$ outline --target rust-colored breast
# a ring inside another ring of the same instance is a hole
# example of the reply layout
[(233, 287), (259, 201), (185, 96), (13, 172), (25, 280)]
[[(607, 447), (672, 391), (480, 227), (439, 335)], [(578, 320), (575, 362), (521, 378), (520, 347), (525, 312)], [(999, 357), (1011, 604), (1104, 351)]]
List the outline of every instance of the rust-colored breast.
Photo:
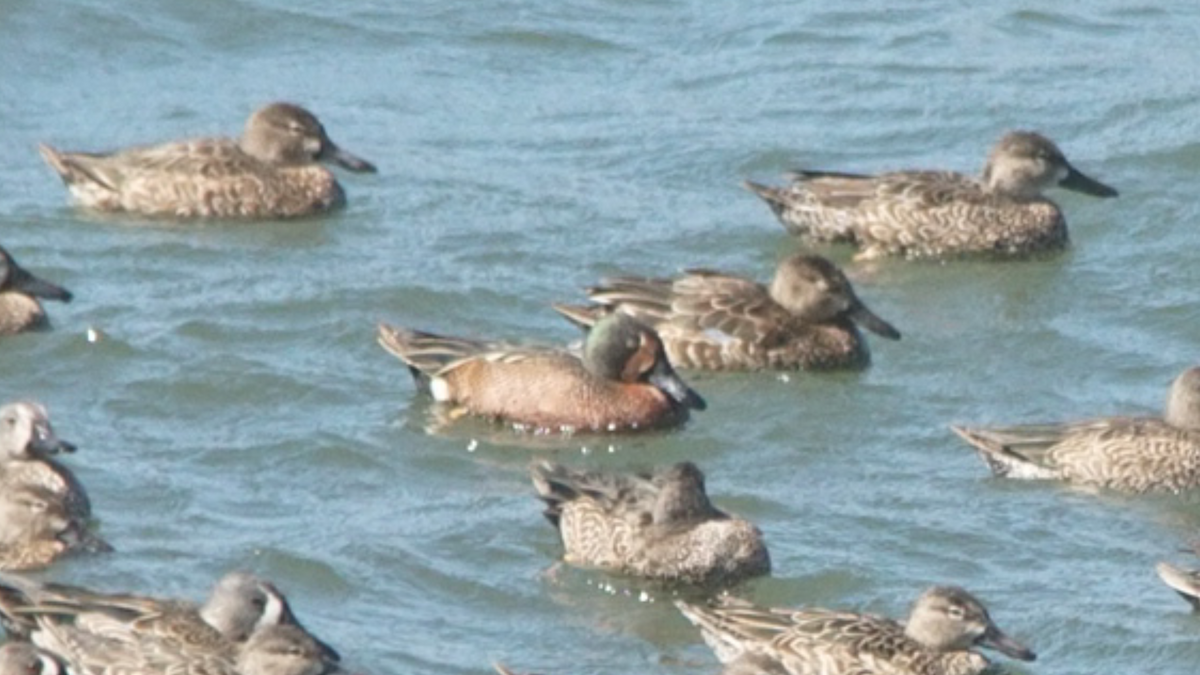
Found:
[(685, 415), (658, 389), (648, 384), (608, 381), (592, 375), (576, 360), (566, 355), (548, 355), (513, 361), (475, 359), (467, 361), (440, 376), (446, 385), (449, 399), (473, 413), (539, 429), (622, 430), (661, 426), (681, 421)]

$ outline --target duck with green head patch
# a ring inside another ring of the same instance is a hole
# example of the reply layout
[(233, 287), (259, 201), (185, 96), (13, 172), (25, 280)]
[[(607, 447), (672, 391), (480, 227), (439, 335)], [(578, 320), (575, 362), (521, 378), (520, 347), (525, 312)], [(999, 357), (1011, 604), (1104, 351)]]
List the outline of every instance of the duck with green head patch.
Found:
[(598, 322), (588, 334), (581, 357), (559, 348), (532, 347), (443, 336), (379, 324), (378, 343), (408, 366), (418, 384), (440, 402), (455, 406), (458, 410), (537, 430), (566, 431), (623, 431), (663, 427), (684, 422), (690, 409), (703, 410), (706, 403), (679, 378), (669, 362), (657, 333), (628, 316), (615, 315)]

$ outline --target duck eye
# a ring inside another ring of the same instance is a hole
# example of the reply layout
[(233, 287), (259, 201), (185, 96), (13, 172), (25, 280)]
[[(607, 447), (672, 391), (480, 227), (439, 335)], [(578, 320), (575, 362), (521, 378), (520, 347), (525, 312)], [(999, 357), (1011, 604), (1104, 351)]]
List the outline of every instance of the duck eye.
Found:
[(965, 614), (964, 610), (961, 606), (957, 605), (951, 605), (948, 609), (947, 614), (952, 618), (956, 620), (962, 620)]

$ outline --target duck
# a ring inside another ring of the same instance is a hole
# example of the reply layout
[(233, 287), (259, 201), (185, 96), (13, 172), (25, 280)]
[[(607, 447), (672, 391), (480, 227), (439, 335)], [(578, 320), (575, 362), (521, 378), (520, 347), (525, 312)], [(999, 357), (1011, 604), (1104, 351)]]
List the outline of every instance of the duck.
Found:
[(18, 400), (0, 406), (0, 490), (11, 490), (22, 485), (42, 487), (63, 503), (69, 518), (82, 527), (86, 527), (92, 516), (91, 502), (82, 484), (71, 470), (52, 457), (56, 455), (75, 452), (77, 446), (60, 438), (54, 431), (47, 409), (38, 402), (27, 400)]
[(706, 269), (691, 269), (674, 278), (622, 276), (609, 278), (586, 291), (594, 306), (556, 304), (552, 306), (576, 325), (591, 326), (601, 315), (615, 311), (627, 314), (650, 326), (660, 335), (671, 364), (683, 369), (712, 370), (824, 370), (865, 368), (870, 362), (870, 350), (857, 325), (887, 339), (900, 340), (901, 333), (871, 311), (857, 296), (849, 280), (835, 264), (822, 256), (799, 253), (785, 257), (778, 265), (769, 286), (743, 277)]
[(1164, 416), (1104, 417), (1080, 421), (981, 428), (951, 426), (951, 430), (974, 448), (996, 476), (1016, 479), (1051, 480), (1130, 493), (1160, 492), (1175, 493), (1200, 486), (1200, 367), (1192, 367), (1177, 376), (1170, 386)]
[(567, 563), (662, 582), (724, 587), (770, 571), (770, 557), (760, 529), (748, 521), (717, 509), (707, 497), (704, 473), (692, 462), (682, 462), (650, 472), (637, 473), (575, 470), (549, 461), (533, 465), (532, 479), (539, 498), (546, 504), (544, 515), (560, 533)]
[[(252, 675), (233, 667), (264, 628), (287, 627), (289, 634), (305, 635), (305, 648), (319, 652), (321, 663), (337, 664), (340, 654), (310, 634), (297, 622), (281, 592), (272, 584), (246, 571), (233, 571), (220, 578), (204, 604), (123, 593), (98, 592), (76, 586), (41, 582), (13, 575), (0, 575), (0, 614), (10, 637), (29, 640), (67, 664), (72, 673), (136, 672), (144, 675), (184, 672), (200, 664), (214, 664), (220, 674)], [(254, 658), (269, 656), (270, 649)], [(170, 655), (168, 661), (156, 660)]]
[(982, 174), (978, 178), (950, 171), (905, 170), (873, 175), (804, 170), (790, 173), (791, 183), (779, 188), (745, 180), (744, 187), (764, 200), (790, 233), (816, 242), (848, 242), (859, 248), (858, 259), (904, 256), (912, 258), (945, 258), (968, 255), (988, 255), (999, 258), (1023, 257), (1037, 252), (1062, 250), (1068, 244), (1068, 230), (1061, 208), (1042, 194), (1054, 186), (1105, 199), (1118, 196), (1115, 189), (1088, 176), (1071, 165), (1057, 145), (1039, 132), (1016, 130), (1004, 134), (990, 152)]
[(378, 328), (378, 344), (406, 364), (420, 389), (429, 393), (435, 401), (454, 407), (454, 415), (471, 414), (507, 423), (520, 430), (561, 432), (590, 431), (630, 431), (673, 426), (687, 420), (689, 410), (703, 410), (707, 403), (674, 372), (655, 331), (626, 315), (614, 315), (597, 322), (586, 337), (582, 357), (556, 347), (514, 345), (445, 336), (382, 324)]
[(31, 485), (19, 485), (0, 492), (0, 571), (26, 571), (43, 569), (62, 557), (74, 551), (93, 552), (110, 552), (112, 547), (71, 520), (61, 499), (44, 488)]
[(12, 335), (28, 331), (43, 329), (50, 325), (45, 311), (38, 298), (53, 300), (69, 303), (73, 298), (72, 293), (65, 288), (39, 278), (21, 267), (5, 248), (0, 247), (0, 335)]
[(724, 675), (762, 673), (777, 675), (844, 675), (874, 673), (893, 675), (978, 675), (988, 669), (991, 661), (973, 648), (987, 647), (1024, 662), (1036, 660), (1035, 653), (1000, 630), (991, 619), (987, 610), (975, 596), (958, 586), (932, 586), (918, 597), (904, 625), (884, 616), (815, 608), (761, 608), (734, 596), (720, 596), (703, 605), (680, 600), (674, 602), (684, 616), (701, 630), (703, 638), (724, 665)]
[(179, 141), (101, 153), (65, 152), (44, 144), (39, 147), (44, 160), (58, 173), (76, 202), (85, 208), (103, 212), (120, 212), (160, 218), (281, 219), (320, 214), (345, 205), (345, 192), (332, 172), (320, 164), (327, 161), (355, 173), (375, 173), (375, 165), (335, 145), (316, 116), (301, 106), (286, 102), (274, 102), (253, 112), (240, 139), (213, 137)]
[(235, 675), (331, 675), (345, 672), (337, 659), (331, 657), (326, 647), (305, 631), (294, 625), (278, 624), (257, 629), (237, 652)]

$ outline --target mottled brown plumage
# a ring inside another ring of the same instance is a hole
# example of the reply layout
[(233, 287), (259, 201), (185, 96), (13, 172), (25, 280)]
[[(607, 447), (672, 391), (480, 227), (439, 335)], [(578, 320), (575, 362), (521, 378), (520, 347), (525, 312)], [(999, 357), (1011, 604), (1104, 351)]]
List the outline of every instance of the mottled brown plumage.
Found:
[(172, 218), (196, 217), (258, 219), (287, 218), (322, 213), (345, 203), (344, 193), (333, 174), (318, 162), (332, 162), (355, 172), (374, 172), (376, 167), (334, 145), (315, 116), (303, 108), (289, 103), (273, 103), (252, 114), (240, 139), (204, 138), (97, 154), (62, 152), (45, 145), (40, 148), (44, 158), (58, 173), (77, 201), (86, 208)]
[(744, 519), (729, 516), (712, 505), (706, 493), (703, 474), (693, 463), (685, 462), (650, 473), (639, 474), (575, 470), (548, 462), (533, 466), (532, 479), (540, 498), (546, 503), (545, 516), (560, 530), (567, 563), (660, 581), (707, 585), (727, 585), (771, 571), (768, 552), (759, 529)]
[(874, 176), (814, 171), (795, 172), (792, 183), (783, 187), (770, 187), (747, 181), (744, 186), (764, 199), (790, 233), (816, 241), (853, 243), (861, 249), (859, 256), (865, 259), (898, 254), (913, 257), (943, 257), (967, 254), (988, 254), (1007, 257), (1063, 248), (1069, 240), (1065, 220), (1058, 206), (1043, 196), (1044, 190), (1056, 186), (1100, 197), (1117, 197), (1117, 191), (1076, 171), (1054, 143), (1036, 132), (1016, 131), (1005, 134), (992, 150), (980, 179), (946, 171), (898, 171)]
[(1164, 417), (1111, 417), (1075, 422), (1023, 425), (987, 428), (950, 427), (974, 447), (996, 475), (1020, 479), (1054, 479), (1136, 493), (1151, 491), (1175, 492), (1200, 486), (1200, 368), (1190, 368), (1175, 379), (1171, 387)]
[[(33, 643), (65, 662), (76, 675), (315, 675), (326, 670), (325, 664), (336, 668), (337, 653), (306, 633), (293, 617), (283, 598), (274, 587), (252, 575), (238, 572), (222, 578), (203, 608), (184, 601), (158, 599), (135, 595), (97, 593), (78, 587), (39, 583), (17, 577), (5, 577), (0, 585), (0, 612), (10, 633), (30, 638)], [(325, 665), (313, 673), (306, 668), (293, 670), (296, 661), (275, 662), (273, 652), (288, 641), (307, 662), (315, 658)]]
[(379, 324), (378, 341), (385, 349), (406, 363), (421, 387), (427, 389), (437, 401), (456, 406), (463, 411), (538, 430), (631, 430), (665, 426), (685, 421), (688, 409), (703, 409), (705, 403), (673, 372), (655, 332), (630, 318), (622, 316), (599, 322), (588, 337), (582, 359), (558, 348), (524, 347), (441, 336)]
[(981, 603), (960, 587), (939, 586), (929, 589), (917, 599), (906, 625), (881, 616), (823, 609), (784, 609), (760, 608), (730, 596), (719, 597), (706, 607), (676, 600), (676, 605), (691, 622), (700, 627), (703, 636), (729, 674), (772, 673), (779, 675), (979, 675), (990, 665), (987, 659), (971, 647), (991, 647), (1017, 659), (1034, 660), (1035, 654), (998, 629)]
[(0, 488), (0, 571), (24, 571), (42, 569), (72, 550), (98, 550), (108, 546), (101, 541), (87, 534), (71, 521), (61, 501), (56, 496), (43, 488), (25, 485)]
[(859, 300), (847, 278), (833, 263), (819, 256), (796, 254), (781, 261), (769, 287), (742, 277), (708, 270), (689, 270), (677, 278), (612, 277), (587, 291), (595, 307), (554, 306), (575, 323), (586, 326), (613, 310), (628, 314), (658, 331), (672, 364), (681, 368), (713, 370), (810, 369), (863, 368), (871, 361), (868, 347), (855, 323), (889, 339), (899, 339), (899, 332), (872, 312)]
[(46, 409), (38, 403), (30, 401), (16, 401), (0, 407), (0, 490), (14, 489), (19, 486), (35, 486), (46, 490), (62, 503), (72, 521), (82, 528), (86, 528), (92, 513), (90, 501), (82, 485), (70, 470), (51, 456), (59, 454), (75, 452), (75, 446), (59, 438), (51, 425)]
[(44, 309), (37, 298), (49, 299), (70, 302), (73, 295), (66, 289), (36, 277), (20, 266), (6, 249), (0, 246), (0, 336), (44, 328), (49, 325)]

